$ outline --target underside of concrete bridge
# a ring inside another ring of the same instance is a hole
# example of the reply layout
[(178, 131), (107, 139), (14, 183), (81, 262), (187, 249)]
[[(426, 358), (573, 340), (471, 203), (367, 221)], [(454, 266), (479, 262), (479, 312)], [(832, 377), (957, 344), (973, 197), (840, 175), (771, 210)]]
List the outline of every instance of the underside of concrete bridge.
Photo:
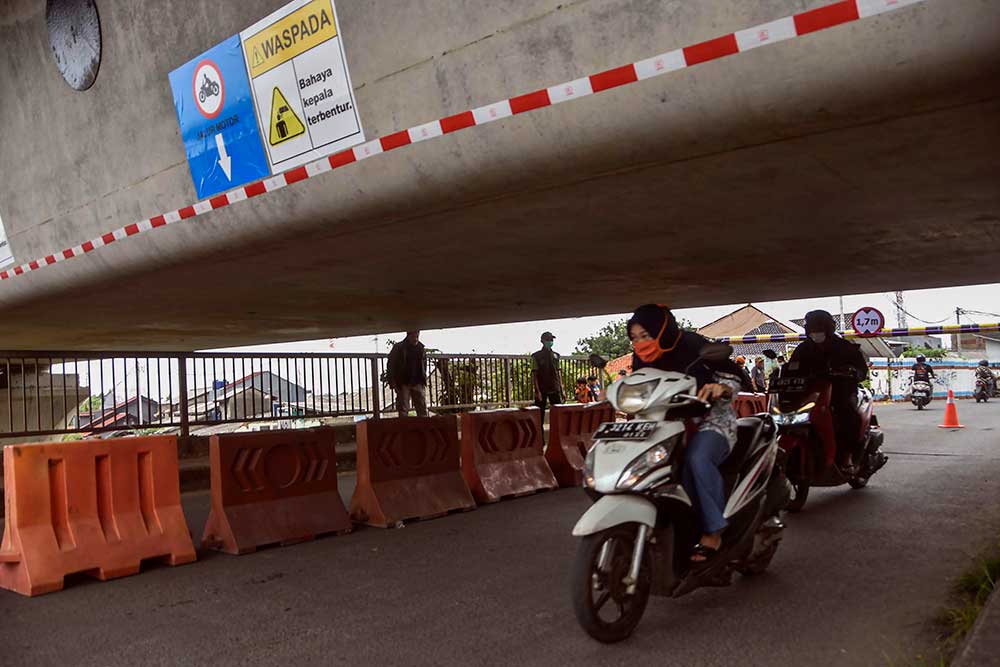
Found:
[[(990, 0), (928, 0), (881, 15), (405, 147), (183, 222), (157, 229), (0, 283), (2, 349), (185, 349), (624, 311), (647, 300), (687, 306), (1000, 281), (1000, 3)], [(196, 202), (166, 74), (281, 5), (277, 0), (226, 3), (186, 0), (99, 3), (105, 53), (96, 84), (84, 93), (69, 89), (52, 62), (42, 1), (13, 0), (0, 9), (0, 118), (0, 213), (18, 263), (40, 258), (127, 224)], [(364, 129), (371, 138), (828, 4), (804, 0), (697, 2), (625, 0), (339, 1), (337, 8)]]

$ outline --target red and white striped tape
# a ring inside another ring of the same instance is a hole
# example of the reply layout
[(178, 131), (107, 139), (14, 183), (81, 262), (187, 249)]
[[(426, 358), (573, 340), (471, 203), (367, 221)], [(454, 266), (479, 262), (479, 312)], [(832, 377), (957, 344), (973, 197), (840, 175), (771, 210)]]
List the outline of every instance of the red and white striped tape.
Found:
[(655, 56), (651, 58), (483, 106), (382, 137), (300, 167), (164, 214), (130, 224), (78, 245), (10, 269), (0, 272), (0, 280), (5, 280), (94, 251), (103, 246), (165, 226), (202, 215), (216, 209), (264, 194), (370, 157), (408, 145), (545, 107), (569, 101), (759, 47), (769, 45), (926, 1), (922, 0), (845, 0)]

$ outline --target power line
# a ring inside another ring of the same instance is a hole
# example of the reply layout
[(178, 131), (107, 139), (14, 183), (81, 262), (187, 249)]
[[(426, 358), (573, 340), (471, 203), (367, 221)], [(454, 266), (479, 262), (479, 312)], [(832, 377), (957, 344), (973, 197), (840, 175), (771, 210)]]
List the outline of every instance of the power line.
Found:
[(983, 316), (990, 317), (995, 317), (1000, 318), (1000, 314), (981, 311), (974, 310), (960, 309), (962, 314), (967, 314)]
[[(885, 294), (884, 293), (885, 298), (889, 299), (901, 312), (919, 322), (930, 325), (940, 324), (948, 321), (951, 318), (946, 318), (936, 321), (929, 321), (912, 314), (912, 313), (903, 308), (902, 304), (895, 301), (895, 297)], [(966, 313), (970, 311), (962, 311)]]

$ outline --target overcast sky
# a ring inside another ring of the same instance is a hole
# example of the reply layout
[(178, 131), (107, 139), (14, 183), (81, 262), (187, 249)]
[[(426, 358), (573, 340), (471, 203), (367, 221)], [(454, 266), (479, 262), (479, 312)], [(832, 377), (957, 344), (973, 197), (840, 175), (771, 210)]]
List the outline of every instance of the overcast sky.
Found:
[[(540, 333), (547, 330), (556, 334), (556, 351), (571, 354), (580, 338), (593, 334), (608, 322), (621, 318), (624, 314), (550, 320), (424, 331), (420, 339), (428, 346), (449, 353), (471, 353), (524, 354), (538, 349)], [(921, 326), (919, 318), (928, 322), (954, 324), (956, 307), (1000, 314), (1000, 284), (984, 285), (904, 292), (905, 309), (915, 317), (909, 317), (908, 326)], [(403, 334), (399, 332), (386, 332), (377, 337), (373, 336), (308, 341), (230, 349), (239, 351), (300, 352), (386, 352), (389, 339), (399, 340)], [(784, 322), (803, 316), (806, 311), (816, 308), (824, 308), (835, 314), (840, 310), (838, 297), (756, 303), (757, 308)], [(890, 292), (860, 295), (844, 295), (844, 310), (848, 315), (864, 306), (873, 306), (882, 311), (887, 320), (887, 326), (896, 326), (896, 310)], [(689, 319), (697, 326), (702, 326), (744, 305), (734, 304), (676, 310), (678, 316)], [(1000, 315), (964, 315), (962, 322), (999, 322)]]

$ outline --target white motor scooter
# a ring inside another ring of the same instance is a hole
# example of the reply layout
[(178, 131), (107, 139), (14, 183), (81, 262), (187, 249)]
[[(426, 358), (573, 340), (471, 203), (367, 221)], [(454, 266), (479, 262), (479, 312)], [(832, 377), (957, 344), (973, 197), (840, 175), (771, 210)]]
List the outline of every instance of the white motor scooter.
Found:
[[(703, 586), (729, 585), (734, 571), (747, 575), (764, 572), (776, 552), (784, 526), (777, 515), (792, 495), (778, 459), (777, 430), (768, 414), (738, 420), (738, 442), (721, 469), (728, 499), (724, 514), (728, 522), (720, 552), (705, 563), (691, 563), (690, 555), (701, 534), (698, 518), (680, 481), (688, 421), (704, 416), (712, 406), (697, 398), (696, 378), (681, 373), (642, 369), (611, 385), (606, 396), (616, 409), (633, 417), (632, 421), (602, 424), (594, 436), (595, 441), (586, 458), (584, 489), (595, 502), (574, 527), (573, 535), (581, 538), (572, 577), (573, 608), (580, 624), (593, 638), (607, 643), (625, 640), (639, 624), (650, 594), (677, 597)], [(728, 357), (732, 349), (727, 345), (709, 344), (697, 362)]]

